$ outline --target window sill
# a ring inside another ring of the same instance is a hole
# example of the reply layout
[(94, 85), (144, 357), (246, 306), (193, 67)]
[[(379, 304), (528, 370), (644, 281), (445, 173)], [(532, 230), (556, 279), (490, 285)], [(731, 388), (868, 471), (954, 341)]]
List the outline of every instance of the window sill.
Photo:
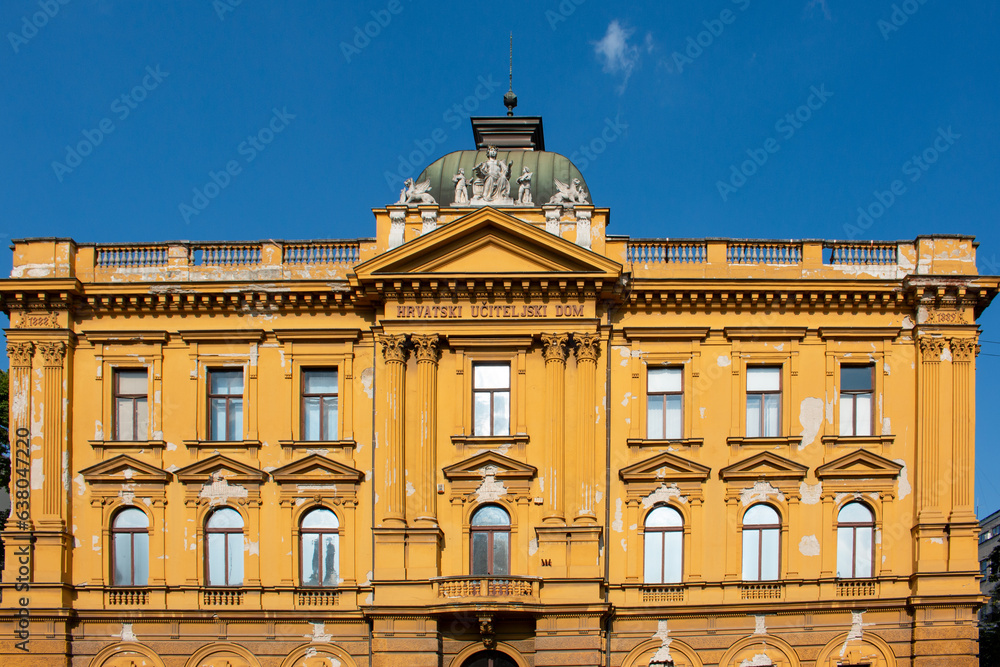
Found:
[(704, 438), (681, 438), (679, 439), (628, 439), (626, 444), (630, 447), (645, 448), (688, 447), (701, 447), (704, 443)]
[(132, 450), (151, 449), (156, 450), (165, 448), (166, 442), (162, 440), (90, 440), (89, 444), (96, 449), (128, 449)]
[(876, 448), (893, 444), (895, 437), (894, 435), (851, 436), (836, 435), (822, 436), (822, 441), (825, 445), (833, 447), (866, 448)]
[(212, 440), (184, 440), (183, 442), (187, 447), (197, 449), (230, 449), (234, 448), (247, 449), (256, 449), (260, 448), (261, 442), (258, 440), (233, 440), (235, 441), (223, 440), (218, 441)]
[(513, 434), (515, 435), (493, 436), (452, 435), (451, 438), (453, 444), (466, 448), (480, 450), (484, 450), (501, 449), (512, 446), (517, 448), (519, 452), (523, 451), (523, 447), (529, 442), (529, 436), (526, 434)]
[(759, 447), (763, 448), (788, 447), (800, 444), (802, 439), (801, 436), (779, 436), (757, 437), (732, 436), (727, 438), (727, 444), (746, 447)]
[(279, 445), (284, 449), (290, 451), (307, 451), (315, 453), (337, 453), (350, 455), (357, 446), (356, 440), (318, 440), (314, 441), (302, 440), (279, 440)]

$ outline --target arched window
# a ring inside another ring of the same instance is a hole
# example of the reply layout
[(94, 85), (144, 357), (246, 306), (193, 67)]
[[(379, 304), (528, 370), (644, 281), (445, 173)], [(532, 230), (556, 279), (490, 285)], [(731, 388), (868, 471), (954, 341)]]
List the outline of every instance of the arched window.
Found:
[(206, 578), (208, 586), (238, 586), (243, 583), (244, 563), (243, 519), (239, 512), (230, 508), (222, 508), (213, 512), (209, 517), (206, 524)]
[(326, 508), (317, 508), (307, 512), (301, 521), (300, 534), (301, 586), (336, 586), (339, 582), (338, 576), (339, 538), (339, 522), (335, 513)]
[(873, 576), (873, 547), (874, 519), (871, 510), (861, 502), (850, 502), (842, 507), (838, 515), (837, 576), (843, 578), (865, 578)]
[(743, 522), (743, 581), (758, 581), (775, 580), (779, 578), (780, 544), (780, 518), (776, 510), (768, 505), (758, 504), (749, 508), (744, 515)]
[(660, 506), (652, 510), (646, 517), (644, 536), (644, 579), (646, 583), (676, 583), (681, 581), (682, 575), (683, 547), (683, 518), (675, 508)]
[(144, 586), (148, 585), (149, 561), (149, 520), (144, 512), (134, 507), (118, 512), (114, 517), (111, 529), (112, 535), (113, 586)]
[(510, 518), (506, 511), (496, 505), (487, 505), (476, 510), (472, 517), (471, 536), (472, 540), (471, 557), (471, 575), (508, 575), (510, 554)]

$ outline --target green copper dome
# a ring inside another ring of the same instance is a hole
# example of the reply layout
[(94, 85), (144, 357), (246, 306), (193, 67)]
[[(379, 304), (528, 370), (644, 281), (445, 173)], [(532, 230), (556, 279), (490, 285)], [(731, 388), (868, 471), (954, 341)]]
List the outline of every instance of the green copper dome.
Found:
[[(510, 173), (510, 194), (516, 201), (518, 190), (516, 180), (523, 173), (523, 167), (527, 166), (533, 175), (531, 180), (532, 206), (537, 207), (546, 204), (557, 191), (554, 178), (570, 185), (574, 179), (579, 179), (582, 186), (586, 189), (586, 183), (579, 169), (566, 157), (557, 153), (531, 150), (501, 150), (497, 154), (498, 160), (504, 163), (512, 162)], [(455, 201), (455, 184), (452, 180), (460, 168), (464, 168), (467, 180), (471, 183), (475, 166), (487, 160), (487, 149), (452, 152), (440, 158), (425, 168), (415, 182), (421, 183), (429, 179), (431, 184), (429, 192), (441, 206), (449, 206)]]

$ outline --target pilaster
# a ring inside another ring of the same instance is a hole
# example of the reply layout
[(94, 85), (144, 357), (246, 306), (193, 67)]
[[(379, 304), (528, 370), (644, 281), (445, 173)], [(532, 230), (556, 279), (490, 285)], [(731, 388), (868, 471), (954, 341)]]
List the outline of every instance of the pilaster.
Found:
[(417, 361), (417, 375), (419, 410), (419, 433), (418, 450), (413, 460), (419, 462), (416, 471), (416, 523), (424, 527), (436, 527), (438, 523), (436, 509), (436, 479), (437, 413), (437, 383), (439, 348), (439, 338), (437, 334), (421, 335), (414, 334), (411, 338), (414, 348)]
[(597, 334), (574, 334), (574, 339), (577, 343), (575, 350), (577, 361), (577, 377), (579, 437), (578, 458), (579, 481), (582, 490), (574, 523), (597, 524), (595, 495), (597, 490), (596, 470), (595, 422), (591, 417), (596, 407), (595, 394), (596, 370), (600, 339)]
[(563, 499), (563, 489), (565, 462), (564, 446), (565, 432), (564, 412), (565, 402), (565, 376), (568, 334), (542, 334), (542, 339), (546, 378), (546, 402), (545, 406), (546, 424), (547, 462), (544, 489), (546, 500), (546, 508), (543, 522), (547, 524), (565, 524), (565, 511)]

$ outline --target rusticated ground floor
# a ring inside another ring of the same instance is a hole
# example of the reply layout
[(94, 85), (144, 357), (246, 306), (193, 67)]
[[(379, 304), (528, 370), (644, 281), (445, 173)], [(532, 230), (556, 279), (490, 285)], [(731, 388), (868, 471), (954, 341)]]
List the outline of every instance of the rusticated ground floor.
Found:
[(420, 615), (397, 610), (349, 614), (320, 612), (307, 618), (291, 618), (275, 612), (236, 616), (202, 612), (198, 615), (114, 612), (80, 613), (74, 616), (34, 612), (28, 632), (27, 652), (15, 648), (17, 619), (1, 611), (0, 665), (15, 667), (526, 667), (561, 666), (644, 667), (653, 663), (683, 667), (800, 667), (839, 667), (849, 665), (876, 667), (978, 666), (976, 618), (972, 606), (887, 607), (873, 599), (867, 608), (855, 605), (817, 611), (761, 608), (717, 613), (675, 608), (616, 609), (611, 614), (481, 608), (446, 614)]

